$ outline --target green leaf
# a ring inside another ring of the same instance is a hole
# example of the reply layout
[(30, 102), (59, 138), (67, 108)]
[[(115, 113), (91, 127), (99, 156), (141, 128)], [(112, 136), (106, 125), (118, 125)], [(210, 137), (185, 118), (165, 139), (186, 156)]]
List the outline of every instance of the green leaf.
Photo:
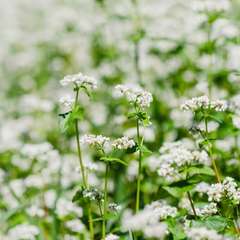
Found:
[(203, 226), (207, 227), (207, 228), (216, 230), (217, 231), (222, 231), (230, 224), (230, 220), (221, 216), (209, 216), (203, 220), (195, 221), (193, 222), (194, 226), (198, 227)]
[(164, 186), (163, 189), (165, 190), (171, 195), (176, 198), (180, 198), (187, 192), (193, 189), (194, 185), (186, 185), (188, 186), (174, 187)]
[(71, 114), (72, 119), (75, 120), (82, 120), (83, 118), (84, 109), (79, 105), (76, 105), (73, 109), (72, 113)]
[(178, 240), (185, 239), (186, 237), (185, 233), (182, 226), (178, 223), (177, 222), (175, 219), (171, 218), (167, 220), (168, 228), (168, 230), (172, 233), (173, 237), (174, 240)]
[(148, 149), (145, 145), (140, 145), (142, 146), (138, 146), (138, 150), (139, 150), (144, 154), (146, 154), (151, 155), (152, 153), (152, 151)]
[(100, 160), (107, 162), (119, 163), (124, 165), (127, 166), (127, 163), (122, 160), (118, 158), (106, 157), (101, 157)]
[(187, 169), (188, 175), (189, 176), (200, 175), (200, 174), (203, 175), (213, 176), (215, 175), (213, 170), (209, 167), (206, 166), (202, 167), (190, 167)]

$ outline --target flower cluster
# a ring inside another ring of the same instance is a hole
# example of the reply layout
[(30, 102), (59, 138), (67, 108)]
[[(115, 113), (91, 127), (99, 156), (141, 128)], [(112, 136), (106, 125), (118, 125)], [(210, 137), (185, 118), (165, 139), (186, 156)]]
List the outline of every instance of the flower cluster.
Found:
[(122, 149), (126, 149), (131, 148), (135, 146), (135, 144), (134, 140), (130, 139), (126, 136), (122, 136), (124, 137), (117, 139), (113, 141), (112, 145), (114, 148), (122, 150)]
[(75, 100), (71, 97), (71, 96), (67, 95), (62, 97), (59, 99), (60, 104), (64, 106), (65, 107), (71, 107), (73, 104)]
[(107, 145), (110, 141), (110, 138), (106, 137), (102, 135), (86, 134), (81, 137), (80, 142), (83, 144), (87, 144), (91, 146), (95, 146), (103, 148), (106, 143)]
[(114, 234), (109, 234), (106, 236), (106, 240), (119, 240), (119, 236), (118, 236)]
[(93, 78), (88, 76), (81, 73), (76, 73), (78, 74), (69, 75), (65, 76), (60, 82), (60, 83), (62, 86), (66, 86), (70, 84), (73, 84), (78, 87), (82, 87), (86, 88), (95, 89), (97, 88), (97, 81)]
[(208, 204), (201, 208), (196, 208), (196, 212), (198, 216), (208, 216), (216, 214), (218, 212), (217, 205), (216, 203), (212, 202), (209, 204)]
[(237, 184), (234, 179), (230, 177), (226, 177), (223, 182), (223, 183), (212, 184), (207, 190), (207, 193), (209, 201), (220, 202), (224, 197), (228, 199), (234, 203), (235, 204), (239, 204), (240, 202), (240, 188), (238, 188)]
[(206, 152), (204, 151), (193, 150), (188, 147), (183, 142), (177, 141), (179, 142), (165, 143), (160, 149), (160, 154), (159, 161), (158, 174), (163, 177), (166, 177), (167, 180), (172, 181), (178, 179), (181, 168), (187, 165), (190, 165), (198, 163), (198, 164), (209, 165), (210, 161), (208, 156)]
[(224, 236), (219, 235), (215, 230), (205, 228), (205, 227), (193, 227), (191, 228), (187, 228), (185, 231), (185, 232), (187, 236), (190, 240), (203, 240), (207, 239), (216, 240), (223, 240), (225, 239)]
[(175, 217), (177, 213), (177, 209), (168, 205), (164, 202), (159, 201), (155, 201), (150, 204), (145, 206), (145, 208), (138, 213), (134, 215), (133, 215), (129, 212), (125, 212), (125, 213), (122, 220), (122, 225), (124, 230), (139, 231), (143, 231), (144, 235), (147, 237), (162, 237), (166, 235), (168, 233), (166, 224), (160, 221), (165, 219), (170, 216), (171, 217)]
[(27, 224), (20, 224), (15, 227), (10, 229), (8, 233), (9, 240), (10, 239), (18, 240), (25, 239), (34, 240), (38, 236), (40, 232), (38, 228), (36, 226)]
[(186, 101), (185, 103), (181, 105), (181, 109), (185, 111), (188, 110), (194, 111), (201, 110), (213, 110), (221, 112), (226, 110), (227, 109), (227, 105), (226, 101), (222, 100), (211, 100), (207, 97), (209, 96), (203, 95), (205, 96), (196, 97)]
[(123, 85), (117, 85), (116, 88), (116, 90), (120, 92), (120, 94), (125, 96), (129, 102), (133, 103), (142, 108), (146, 108), (150, 106), (150, 105), (153, 100), (152, 94), (151, 93), (144, 90), (137, 86)]

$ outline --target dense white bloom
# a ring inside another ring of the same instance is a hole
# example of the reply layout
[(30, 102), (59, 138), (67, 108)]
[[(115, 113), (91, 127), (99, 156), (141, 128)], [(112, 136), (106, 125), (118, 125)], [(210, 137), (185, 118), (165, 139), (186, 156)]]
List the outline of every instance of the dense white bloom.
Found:
[(80, 220), (76, 219), (75, 220), (71, 220), (66, 222), (65, 225), (67, 228), (74, 232), (76, 232), (80, 233), (84, 230), (85, 226), (84, 225)]
[(57, 201), (56, 209), (57, 213), (60, 217), (64, 217), (70, 214), (75, 214), (79, 217), (83, 216), (82, 215), (82, 208), (77, 206), (73, 203), (72, 202), (62, 198)]
[(213, 202), (209, 204), (208, 204), (201, 208), (196, 208), (196, 212), (198, 216), (208, 216), (216, 214), (218, 210), (217, 209), (217, 204)]
[(99, 146), (103, 147), (105, 144), (109, 143), (110, 140), (111, 139), (102, 135), (99, 135), (87, 134), (83, 136), (82, 136), (80, 140), (81, 143), (84, 144), (88, 144), (92, 146)]
[(211, 230), (204, 227), (201, 227), (197, 228), (187, 228), (185, 231), (186, 234), (189, 239), (194, 240), (224, 240), (224, 237), (218, 234), (215, 230)]
[(192, 149), (182, 142), (181, 141), (177, 141), (177, 142), (168, 143), (168, 142), (163, 144), (163, 145), (160, 149), (160, 153), (158, 170), (158, 174), (163, 177), (164, 177), (169, 181), (173, 181), (179, 178), (179, 171), (183, 166), (188, 165), (199, 163), (205, 165), (209, 165), (210, 163), (209, 157), (205, 151), (201, 151), (195, 150)]
[(218, 11), (216, 12), (222, 11), (226, 11), (230, 8), (230, 4), (229, 0), (196, 0), (193, 5), (194, 10), (201, 12), (213, 12)]
[(144, 90), (137, 86), (129, 85), (118, 85), (114, 88), (116, 88), (116, 90), (120, 92), (120, 94), (125, 96), (129, 102), (134, 103), (135, 103), (142, 108), (146, 108), (150, 106), (150, 105), (153, 100), (152, 94), (151, 93)]
[(73, 104), (75, 100), (71, 96), (67, 95), (62, 97), (59, 99), (60, 104), (61, 104), (66, 107), (71, 107)]
[(45, 213), (43, 209), (36, 205), (32, 205), (32, 206), (26, 209), (26, 212), (31, 216), (36, 216), (41, 218), (42, 217), (46, 214)]
[(209, 110), (207, 109), (212, 109), (216, 111), (225, 111), (227, 108), (227, 102), (223, 100), (211, 100), (207, 97), (209, 96), (203, 95), (205, 96), (196, 97), (186, 101), (185, 103), (181, 105), (181, 109), (185, 111), (188, 110), (195, 111), (200, 109)]
[(119, 212), (122, 208), (121, 206), (115, 203), (109, 203), (108, 207), (109, 207), (110, 210), (115, 212)]
[(9, 239), (20, 240), (24, 239), (29, 240), (34, 240), (37, 235), (39, 234), (39, 230), (36, 226), (27, 224), (20, 224), (9, 230), (8, 235), (11, 238)]
[(144, 209), (137, 213), (137, 214), (133, 215), (130, 213), (125, 213), (125, 215), (122, 220), (122, 223), (123, 229), (127, 230), (138, 231), (145, 231), (145, 228), (148, 227), (154, 226), (156, 227), (160, 222), (162, 220), (166, 219), (168, 216), (175, 217), (177, 213), (177, 209), (168, 205), (164, 202), (159, 201), (155, 201), (150, 204), (145, 206)]
[(121, 138), (117, 139), (113, 141), (112, 146), (117, 149), (126, 149), (131, 148), (135, 146), (135, 144), (134, 140), (127, 138), (129, 137), (124, 136)]
[(47, 154), (51, 149), (52, 151), (52, 145), (47, 142), (43, 142), (45, 143), (35, 144), (26, 144), (22, 147), (20, 151), (22, 155), (26, 156), (32, 159), (42, 157), (42, 155)]
[(232, 120), (233, 124), (236, 128), (240, 129), (240, 116), (235, 116), (237, 115), (233, 116)]
[(119, 236), (118, 236), (114, 234), (109, 234), (106, 236), (106, 240), (119, 240)]
[(239, 204), (240, 200), (240, 190), (237, 185), (237, 184), (234, 179), (230, 177), (226, 177), (223, 182), (223, 183), (212, 184), (209, 188), (207, 192), (209, 201), (221, 202), (219, 201), (221, 201), (223, 197), (226, 197), (230, 200), (235, 204)]
[(97, 87), (97, 83), (95, 79), (86, 75), (81, 74), (83, 73), (77, 73), (79, 74), (69, 75), (65, 76), (64, 79), (61, 80), (60, 83), (62, 86), (66, 86), (70, 84), (74, 84), (79, 87), (84, 87), (94, 89)]

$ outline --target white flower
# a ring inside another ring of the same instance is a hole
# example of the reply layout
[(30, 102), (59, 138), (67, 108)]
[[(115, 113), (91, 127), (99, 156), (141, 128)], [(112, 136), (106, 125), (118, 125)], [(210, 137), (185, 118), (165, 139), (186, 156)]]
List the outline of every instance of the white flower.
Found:
[(226, 11), (230, 8), (230, 4), (229, 0), (196, 0), (193, 5), (194, 10), (201, 12), (217, 12)]
[(136, 103), (139, 107), (144, 108), (148, 108), (153, 100), (152, 94), (151, 93), (144, 90), (137, 86), (129, 85), (118, 85), (114, 88), (116, 88), (116, 90), (120, 92), (120, 94), (125, 96), (129, 102), (134, 103)]
[(78, 87), (84, 87), (88, 88), (93, 89), (97, 88), (97, 83), (95, 79), (86, 75), (81, 74), (83, 73), (77, 73), (79, 74), (69, 75), (65, 76), (64, 79), (61, 80), (60, 83), (62, 86), (66, 86), (70, 84), (74, 84)]
[(240, 116), (233, 116), (232, 120), (233, 124), (236, 128), (240, 129)]
[(208, 196), (208, 200), (211, 201), (220, 202), (224, 196), (225, 197), (226, 197), (234, 203), (232, 204), (239, 204), (240, 202), (240, 190), (237, 185), (237, 184), (234, 179), (230, 177), (226, 177), (223, 182), (223, 183), (212, 184), (209, 188), (207, 192)]
[(71, 107), (73, 105), (74, 101), (74, 99), (70, 96), (69, 95), (61, 97), (59, 101), (60, 103), (61, 104), (66, 107)]
[(160, 148), (160, 152), (159, 163), (157, 170), (159, 175), (165, 178), (166, 180), (171, 181), (177, 180), (180, 176), (179, 171), (183, 166), (188, 165), (199, 163), (205, 165), (210, 165), (210, 161), (208, 156), (206, 152), (202, 151), (194, 150), (189, 146), (183, 142), (179, 141), (176, 142), (166, 143), (162, 144), (164, 145)]
[(115, 212), (119, 212), (122, 208), (121, 206), (115, 203), (109, 203), (109, 205), (108, 206), (111, 211)]
[(208, 204), (201, 208), (196, 208), (196, 212), (198, 216), (208, 216), (216, 214), (218, 210), (217, 209), (217, 204), (212, 202), (213, 203)]
[(27, 224), (20, 224), (9, 230), (8, 235), (11, 238), (9, 239), (19, 240), (23, 240), (21, 239), (28, 240), (34, 240), (37, 235), (39, 234), (39, 230), (36, 226)]
[(98, 146), (102, 147), (106, 144), (109, 143), (110, 139), (110, 138), (100, 135), (87, 134), (83, 136), (82, 136), (80, 140), (81, 143), (84, 144), (88, 144), (92, 146)]
[(78, 232), (79, 233), (83, 231), (85, 227), (84, 225), (80, 220), (76, 219), (75, 220), (71, 220), (66, 222), (65, 224), (67, 228), (74, 232)]
[(105, 239), (108, 240), (119, 240), (119, 236), (112, 234), (108, 234)]
[(82, 215), (82, 208), (81, 208), (77, 206), (73, 203), (70, 201), (66, 200), (62, 198), (60, 198), (57, 202), (56, 211), (57, 213), (60, 217), (64, 217), (70, 214), (75, 214), (79, 217), (83, 216)]
[(186, 101), (185, 103), (181, 105), (181, 109), (185, 111), (188, 110), (195, 111), (200, 109), (209, 110), (207, 109), (212, 109), (216, 111), (224, 111), (227, 109), (227, 105), (226, 101), (222, 100), (211, 100), (207, 97), (209, 96), (203, 95), (205, 96), (196, 97)]
[(135, 146), (135, 144), (134, 140), (127, 138), (129, 137), (124, 136), (121, 138), (117, 139), (113, 141), (112, 146), (117, 149), (126, 149), (131, 148)]
[(165, 219), (169, 216), (171, 217), (175, 217), (177, 213), (177, 209), (168, 205), (164, 202), (159, 201), (155, 201), (150, 204), (145, 206), (143, 210), (139, 211), (138, 213), (134, 215), (130, 212), (129, 211), (125, 212), (123, 216), (122, 223), (123, 230), (128, 231), (128, 230), (135, 231), (141, 231), (144, 233), (145, 237), (157, 237), (157, 238), (165, 236), (168, 232), (167, 231), (167, 226), (162, 222), (160, 221)]
[(185, 231), (186, 234), (189, 239), (194, 240), (224, 240), (224, 237), (218, 234), (215, 230), (211, 230), (204, 227), (201, 227), (197, 228), (187, 228)]
[(46, 214), (45, 213), (43, 209), (36, 205), (32, 205), (32, 206), (26, 209), (26, 212), (31, 216), (36, 216), (41, 218), (42, 217)]

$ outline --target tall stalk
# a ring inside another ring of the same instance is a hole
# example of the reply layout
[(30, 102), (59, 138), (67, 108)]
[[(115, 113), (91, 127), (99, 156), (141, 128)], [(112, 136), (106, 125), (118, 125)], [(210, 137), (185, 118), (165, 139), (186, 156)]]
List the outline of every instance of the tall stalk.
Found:
[[(76, 138), (77, 146), (78, 156), (81, 172), (84, 189), (88, 187), (87, 179), (86, 178), (84, 165), (82, 157), (81, 144), (80, 146), (79, 131), (78, 121), (76, 118), (75, 123), (75, 128)], [(91, 203), (88, 203), (88, 221), (89, 225), (90, 235), (91, 240), (94, 240), (94, 229), (93, 225), (92, 210)], [(77, 106), (79, 95), (79, 89), (80, 88), (76, 87), (75, 108)]]
[(205, 125), (205, 129), (206, 137), (205, 137), (207, 142), (208, 148), (209, 158), (210, 156), (211, 161), (215, 174), (216, 178), (218, 183), (221, 183), (221, 180), (218, 168), (217, 167), (215, 160), (213, 156), (211, 142), (210, 144), (209, 138), (208, 125), (208, 121), (206, 115), (204, 118)]
[[(142, 164), (142, 151), (140, 147), (139, 149), (138, 164), (138, 168), (137, 185), (136, 202), (136, 212), (138, 212), (139, 211), (140, 199), (141, 184), (141, 180)], [(140, 132), (139, 125), (139, 121), (137, 118), (136, 128), (137, 126), (137, 138), (138, 146), (142, 145), (141, 144)]]
[(104, 206), (103, 213), (102, 230), (102, 240), (105, 240), (106, 236), (106, 227), (107, 211), (107, 205), (108, 197), (107, 199), (108, 189), (108, 179), (109, 167), (109, 163), (106, 163), (105, 177), (104, 182), (105, 180), (104, 185)]

